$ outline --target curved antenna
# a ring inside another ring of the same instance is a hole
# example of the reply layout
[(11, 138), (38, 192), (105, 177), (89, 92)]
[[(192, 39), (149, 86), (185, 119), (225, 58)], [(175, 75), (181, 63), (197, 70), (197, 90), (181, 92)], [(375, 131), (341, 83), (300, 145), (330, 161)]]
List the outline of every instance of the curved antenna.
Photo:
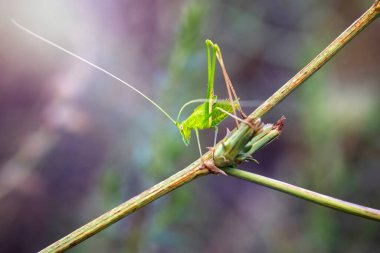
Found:
[(72, 52), (53, 42), (39, 35), (20, 24), (12, 18), (12, 23), (25, 32), (33, 36), (54, 47), (68, 54), (100, 71), (113, 78), (127, 86), (142, 96), (147, 100), (150, 102), (158, 109), (168, 118), (176, 125), (176, 121), (162, 108), (155, 102), (143, 93), (125, 81), (106, 70), (84, 58)]
[(206, 99), (193, 99), (195, 100), (191, 100), (185, 103), (181, 108), (177, 116), (177, 122), (179, 122), (179, 119), (182, 112), (185, 108), (186, 107), (191, 104), (196, 103), (208, 102), (210, 100)]

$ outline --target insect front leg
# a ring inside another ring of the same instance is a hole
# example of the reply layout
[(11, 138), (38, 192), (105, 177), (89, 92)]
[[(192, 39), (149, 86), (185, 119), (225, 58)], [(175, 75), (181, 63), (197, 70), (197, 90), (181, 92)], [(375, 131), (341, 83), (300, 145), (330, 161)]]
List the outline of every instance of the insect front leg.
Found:
[(196, 137), (199, 151), (201, 159), (203, 158), (203, 154), (202, 153), (200, 141), (198, 129), (196, 128), (194, 128), (195, 134), (196, 132)]

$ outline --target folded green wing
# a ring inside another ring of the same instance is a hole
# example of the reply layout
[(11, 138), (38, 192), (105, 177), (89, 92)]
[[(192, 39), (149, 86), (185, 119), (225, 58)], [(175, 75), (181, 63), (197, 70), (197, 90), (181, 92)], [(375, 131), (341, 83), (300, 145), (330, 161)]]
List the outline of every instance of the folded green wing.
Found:
[[(231, 113), (233, 110), (232, 106), (228, 100), (220, 100), (215, 102), (214, 102), (212, 106), (212, 110), (211, 114), (208, 114), (208, 101), (196, 107), (191, 115), (185, 120), (180, 124), (176, 125), (179, 129), (184, 141), (186, 145), (188, 145), (191, 137), (191, 130), (196, 129), (204, 129), (216, 127), (222, 121), (229, 115), (217, 109), (220, 108), (227, 112)], [(235, 108), (239, 105), (236, 101), (234, 104)], [(211, 116), (211, 122), (208, 120)]]

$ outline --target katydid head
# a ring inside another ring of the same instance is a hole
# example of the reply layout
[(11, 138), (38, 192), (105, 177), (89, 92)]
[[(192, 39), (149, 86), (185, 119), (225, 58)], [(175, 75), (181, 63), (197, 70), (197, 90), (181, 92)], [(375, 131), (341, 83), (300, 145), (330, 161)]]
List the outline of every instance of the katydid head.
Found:
[(183, 141), (187, 147), (188, 144), (189, 146), (191, 135), (191, 130), (187, 125), (179, 123), (176, 123), (177, 126), (179, 130), (182, 137)]

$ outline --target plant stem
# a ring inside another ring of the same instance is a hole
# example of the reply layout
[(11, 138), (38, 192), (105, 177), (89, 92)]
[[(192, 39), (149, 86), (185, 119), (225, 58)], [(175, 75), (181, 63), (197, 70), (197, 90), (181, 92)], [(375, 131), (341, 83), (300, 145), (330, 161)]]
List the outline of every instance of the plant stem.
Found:
[[(156, 185), (104, 214), (59, 240), (39, 252), (62, 252), (76, 245), (131, 213), (175, 189), (195, 179), (196, 177), (209, 174), (208, 169), (200, 169), (201, 161), (200, 159), (193, 163), (183, 170)], [(366, 12), (304, 68), (269, 98), (249, 116), (252, 119), (259, 118), (275, 106), (321, 67), (330, 59), (345, 45), (376, 18), (380, 12), (380, 0), (377, 0)], [(370, 215), (365, 216), (365, 211), (358, 212), (358, 206), (351, 204), (345, 206), (350, 208), (345, 208), (340, 200), (333, 205), (327, 204), (333, 202), (325, 202), (329, 199), (330, 201), (335, 199), (324, 196), (325, 200), (318, 202), (314, 199), (314, 203), (326, 203), (325, 205), (336, 209), (364, 217), (368, 218)], [(313, 198), (307, 198), (304, 192), (308, 190), (288, 185), (289, 190), (284, 192), (312, 201)], [(202, 157), (204, 161), (212, 158), (212, 154), (209, 152)], [(238, 131), (248, 131), (249, 127), (244, 124)], [(378, 220), (378, 214), (375, 212), (371, 214), (372, 219)], [(309, 195), (319, 196), (309, 191)], [(368, 209), (371, 213), (375, 209)], [(290, 191), (291, 186), (293, 190)]]
[[(180, 171), (163, 181), (159, 183), (111, 210), (107, 212), (83, 226), (40, 251), (41, 252), (62, 252), (71, 248), (97, 233), (121, 219), (130, 214), (143, 207), (151, 202), (189, 182), (200, 176), (203, 176), (209, 174), (209, 169), (200, 169), (201, 160), (199, 159), (184, 169)], [(208, 153), (202, 157), (204, 159), (210, 159), (212, 154)]]
[(268, 187), (272, 189), (286, 193), (308, 201), (340, 211), (373, 220), (380, 221), (380, 210), (375, 209), (355, 204), (341, 200), (321, 194), (299, 187), (263, 176), (245, 171), (233, 168), (229, 168), (224, 170), (228, 175), (264, 186)]
[(326, 63), (341, 49), (352, 39), (361, 31), (370, 24), (379, 16), (380, 12), (380, 0), (377, 0), (365, 13), (341, 34), (329, 45), (308, 64), (302, 69), (292, 78), (287, 82), (278, 90), (256, 109), (254, 112), (249, 115), (250, 118), (255, 119), (260, 117), (266, 113), (279, 103), (286, 97), (296, 88), (300, 85), (305, 81), (318, 70)]

